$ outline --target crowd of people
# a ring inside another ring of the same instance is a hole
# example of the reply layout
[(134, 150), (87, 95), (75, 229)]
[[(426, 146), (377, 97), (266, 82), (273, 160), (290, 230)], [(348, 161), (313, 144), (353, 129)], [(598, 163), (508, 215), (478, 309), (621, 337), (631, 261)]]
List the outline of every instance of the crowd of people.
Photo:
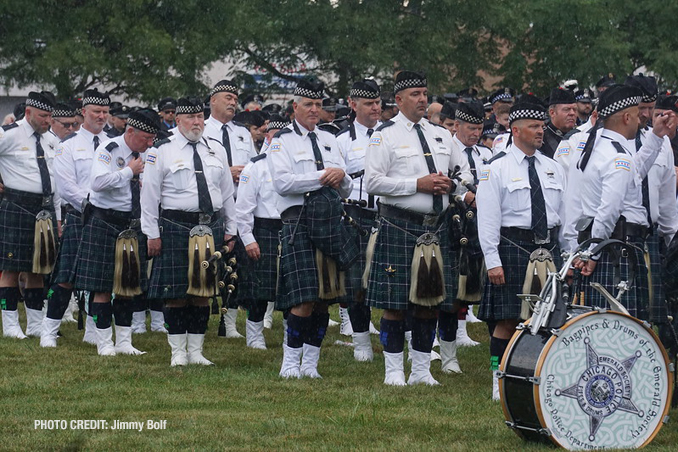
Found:
[[(247, 312), (245, 338), (248, 349), (265, 349), (264, 328), (270, 327), (273, 309), (283, 312), (284, 330), (281, 378), (320, 378), (318, 364), (329, 321), (328, 306), (338, 302), (342, 333), (351, 335), (355, 361), (368, 362), (375, 358), (371, 334), (379, 333), (385, 364), (384, 385), (439, 384), (430, 372), (432, 359), (440, 359), (443, 372), (461, 372), (456, 348), (478, 344), (467, 336), (466, 319), (474, 319), (470, 306), (479, 305), (478, 317), (489, 325), (491, 369), (494, 373), (518, 324), (530, 317), (530, 306), (516, 295), (539, 290), (536, 260), (554, 269), (586, 239), (619, 239), (628, 245), (622, 251), (574, 261), (572, 272), (576, 280), (593, 281), (611, 289), (623, 279), (631, 286), (621, 301), (631, 315), (669, 330), (675, 307), (666, 302), (660, 279), (661, 256), (678, 229), (675, 158), (678, 97), (659, 93), (654, 77), (635, 74), (618, 83), (610, 73), (591, 89), (569, 82), (553, 89), (547, 99), (501, 87), (482, 100), (474, 88), (442, 96), (430, 95), (424, 73), (404, 70), (395, 74), (393, 93), (384, 93), (374, 79), (357, 80), (344, 100), (326, 96), (324, 83), (315, 77), (299, 79), (289, 106), (265, 101), (260, 95), (241, 99), (239, 86), (227, 79), (216, 83), (207, 97), (164, 98), (153, 108), (132, 108), (112, 101), (104, 91), (87, 90), (79, 102), (58, 102), (50, 92), (31, 92), (0, 131), (0, 174), (3, 186), (0, 208), (0, 299), (4, 337), (39, 336), (41, 347), (57, 347), (59, 327), (74, 297), (87, 313), (83, 341), (96, 345), (98, 355), (144, 354), (132, 344), (133, 333), (146, 332), (146, 310), (150, 310), (150, 330), (167, 334), (172, 366), (213, 364), (202, 354), (212, 298), (221, 295), (226, 337), (242, 337), (235, 327), (240, 306)], [(585, 284), (580, 302), (590, 306), (607, 306), (604, 298)], [(26, 333), (19, 324), (18, 305), (22, 300), (26, 310)], [(371, 321), (373, 308), (383, 312), (378, 331)], [(405, 376), (405, 343), (412, 370)], [(499, 398), (496, 372), (492, 398)]]

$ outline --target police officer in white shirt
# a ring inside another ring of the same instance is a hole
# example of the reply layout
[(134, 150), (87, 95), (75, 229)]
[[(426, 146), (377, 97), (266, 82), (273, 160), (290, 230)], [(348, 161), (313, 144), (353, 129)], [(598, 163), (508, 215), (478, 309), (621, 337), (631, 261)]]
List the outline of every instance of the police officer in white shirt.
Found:
[(176, 113), (179, 134), (158, 142), (147, 154), (141, 196), (141, 229), (148, 239), (148, 256), (154, 258), (147, 297), (165, 299), (165, 322), (168, 326), (168, 341), (172, 349), (171, 366), (179, 366), (189, 364), (212, 365), (201, 353), (210, 312), (207, 298), (187, 294), (189, 289), (188, 272), (189, 264), (188, 253), (189, 233), (197, 224), (210, 228), (216, 246), (220, 247), (222, 239), (232, 250), (232, 238), (237, 232), (234, 214), (233, 185), (224, 149), (218, 141), (203, 137), (204, 123), (203, 103), (199, 98), (179, 98)]
[[(497, 322), (490, 341), (491, 369), (495, 371), (521, 317), (521, 301), (517, 296), (522, 290), (531, 252), (541, 248), (550, 252), (554, 260), (558, 261), (559, 253), (558, 244), (559, 228), (562, 223), (562, 195), (566, 186), (566, 181), (562, 167), (554, 161), (536, 150), (541, 147), (544, 135), (543, 126), (546, 110), (538, 99), (525, 94), (518, 103), (511, 107), (509, 119), (513, 143), (504, 151), (496, 155), (481, 173), (476, 200), (478, 207), (478, 231), (489, 279), (488, 291), (481, 303), (478, 317), (484, 320)], [(493, 380), (493, 400), (499, 400), (498, 381), (496, 373)]]
[(353, 339), (354, 349), (354, 358), (358, 361), (373, 361), (373, 351), (370, 337), (371, 311), (364, 300), (364, 289), (362, 285), (362, 276), (365, 264), (365, 254), (367, 246), (367, 237), (376, 217), (377, 209), (375, 197), (367, 193), (364, 180), (365, 156), (371, 136), (381, 124), (381, 102), (379, 85), (372, 79), (364, 79), (353, 84), (349, 96), (349, 104), (352, 110), (352, 120), (337, 136), (337, 141), (346, 163), (346, 171), (354, 180), (351, 199), (365, 205), (350, 204), (344, 207), (347, 212), (365, 231), (360, 237), (361, 258), (350, 268), (347, 289), (348, 308), (340, 307), (341, 326), (342, 334), (347, 330)]
[[(277, 253), (282, 222), (276, 204), (277, 194), (273, 186), (273, 180), (266, 160), (268, 156), (265, 145), (259, 155), (255, 157), (246, 165), (241, 174), (236, 203), (236, 217), (238, 232), (246, 251), (247, 261), (240, 261), (239, 298), (247, 308), (248, 316), (246, 323), (246, 343), (248, 347), (256, 349), (266, 349), (263, 330), (266, 326), (266, 315), (270, 306), (275, 301), (277, 277)], [(290, 124), (277, 115), (273, 115), (268, 125), (268, 132), (276, 132)], [(268, 328), (272, 327), (269, 319)]]
[[(108, 118), (110, 99), (108, 94), (92, 89), (84, 92), (82, 110), (84, 121), (79, 130), (65, 139), (57, 151), (54, 164), (58, 190), (67, 214), (63, 220), (63, 233), (60, 247), (56, 273), (53, 277), (50, 295), (48, 297), (48, 312), (54, 302), (53, 315), (47, 315), (54, 320), (60, 311), (62, 316), (72, 295), (75, 276), (77, 250), (80, 242), (82, 229), (81, 210), (90, 188), (90, 175), (94, 154), (99, 145), (109, 139), (103, 130)], [(91, 314), (88, 314), (83, 342), (96, 344), (95, 327)]]
[(276, 301), (276, 310), (289, 310), (287, 343), (283, 345), (284, 352), (280, 375), (284, 378), (322, 378), (317, 370), (320, 350), (329, 320), (328, 305), (336, 300), (336, 293), (321, 292), (317, 256), (318, 244), (311, 241), (304, 205), (308, 193), (329, 191), (325, 187), (333, 188), (341, 197), (346, 197), (351, 193), (352, 181), (345, 171), (345, 164), (333, 134), (318, 129), (319, 111), (322, 107), (324, 83), (314, 78), (300, 80), (295, 88), (293, 105), (295, 116), (293, 123), (277, 133), (268, 149), (268, 162), (275, 190), (280, 196), (277, 204), (283, 223), (281, 241), (280, 278), (282, 283)]
[[(40, 337), (42, 317), (44, 295), (43, 284), (43, 275), (34, 273), (34, 245), (37, 214), (44, 210), (52, 213), (53, 225), (56, 226), (53, 196), (55, 185), (53, 166), (55, 142), (52, 135), (47, 133), (56, 99), (50, 92), (30, 92), (26, 102), (25, 117), (17, 122), (3, 126), (0, 132), (0, 175), (4, 185), (3, 198), (0, 205), (0, 223), (3, 232), (0, 238), (0, 269), (2, 273), (0, 280), (0, 304), (4, 337), (26, 338), (19, 323), (18, 304), (21, 295), (18, 285), (19, 273), (24, 272), (27, 278), (24, 293), (27, 322), (26, 334)], [(52, 253), (56, 252), (52, 241)], [(51, 237), (56, 236), (54, 229)]]
[[(424, 74), (412, 71), (403, 71), (397, 74), (394, 90), (400, 113), (390, 121), (385, 122), (373, 135), (366, 155), (365, 178), (368, 193), (380, 197), (379, 222), (370, 239), (374, 244), (372, 259), (368, 261), (369, 279), (366, 300), (370, 306), (384, 310), (380, 328), (385, 360), (385, 385), (406, 385), (403, 361), (406, 310), (414, 310), (412, 326), (412, 371), (407, 384), (439, 384), (430, 373), (431, 349), (439, 311), (450, 313), (456, 290), (456, 258), (449, 248), (448, 219), (449, 194), (453, 189), (453, 183), (448, 174), (459, 165), (462, 179), (471, 180), (467, 158), (453, 150), (452, 137), (449, 131), (424, 119), (427, 103), (427, 82)], [(412, 271), (413, 264), (419, 263), (419, 257), (413, 259), (415, 250), (426, 251), (429, 258), (424, 257), (419, 265), (420, 271)], [(441, 251), (434, 252), (437, 244)]]

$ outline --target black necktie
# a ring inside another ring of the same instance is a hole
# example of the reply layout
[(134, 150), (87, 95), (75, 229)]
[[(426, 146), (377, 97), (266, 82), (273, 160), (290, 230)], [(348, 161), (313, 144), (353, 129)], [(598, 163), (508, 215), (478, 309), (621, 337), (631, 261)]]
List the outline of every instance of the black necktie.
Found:
[(312, 143), (312, 147), (314, 155), (315, 161), (316, 166), (318, 170), (324, 169), (324, 164), (321, 152), (318, 146), (317, 141), (317, 137), (315, 132), (309, 132), (308, 135)]
[(374, 129), (371, 128), (367, 130), (367, 136), (370, 137), (371, 137), (374, 132)]
[(51, 189), (51, 180), (44, 153), (44, 150), (40, 142), (40, 134), (35, 131), (34, 135), (36, 139), (36, 155), (38, 167), (39, 169), (42, 187), (42, 192), (44, 197), (50, 196), (52, 192)]
[(229, 167), (232, 166), (232, 155), (231, 151), (230, 140), (228, 132), (228, 128), (226, 124), (225, 123), (222, 127), (222, 143), (225, 149), (227, 154), (227, 158)]
[(529, 165), (528, 171), (531, 195), (531, 211), (532, 217), (531, 228), (537, 238), (543, 240), (547, 239), (547, 225), (546, 206), (539, 178), (535, 167), (536, 157), (534, 156), (528, 156), (527, 158)]
[(465, 149), (465, 153), (466, 152), (471, 172), (473, 176), (473, 181), (474, 185), (478, 185), (477, 172), (475, 164), (475, 162), (472, 155), (473, 149), (474, 148), (468, 147), (466, 148)]
[[(653, 224), (651, 214), (650, 205), (649, 190), (648, 175), (642, 180), (642, 205), (646, 210), (647, 220), (651, 228)], [(635, 140), (636, 151), (639, 151), (642, 146), (640, 130), (637, 133)]]
[[(436, 174), (438, 173), (429, 147), (419, 124), (415, 124), (414, 127), (418, 135), (429, 171), (432, 174)], [(441, 213), (443, 208), (442, 195), (433, 195), (433, 208), (435, 213), (437, 214)]]
[(93, 141), (94, 145), (94, 149), (95, 151), (98, 147), (100, 143), (100, 140), (98, 136), (94, 136)]
[[(137, 174), (133, 176), (130, 182), (132, 207), (131, 216), (134, 220), (140, 218), (141, 211), (140, 204), (140, 186), (139, 175)], [(139, 158), (139, 152), (132, 152), (133, 159)]]
[(203, 171), (203, 166), (202, 161), (197, 150), (197, 143), (189, 142), (193, 149), (193, 157), (194, 167), (197, 185), (199, 204), (199, 208), (202, 213), (213, 214), (214, 212), (213, 206), (207, 183), (205, 175)]

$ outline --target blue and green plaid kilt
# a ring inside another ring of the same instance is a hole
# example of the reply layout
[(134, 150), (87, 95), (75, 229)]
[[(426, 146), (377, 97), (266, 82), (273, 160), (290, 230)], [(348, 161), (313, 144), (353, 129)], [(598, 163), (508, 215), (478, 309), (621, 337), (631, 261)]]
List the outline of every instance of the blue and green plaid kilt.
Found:
[[(631, 289), (623, 294), (620, 300), (632, 316), (642, 320), (649, 320), (649, 285), (647, 269), (643, 255), (644, 245), (644, 240), (637, 238), (632, 238), (629, 242), (636, 247), (628, 247), (628, 253), (634, 252), (637, 264), (634, 281), (630, 282)], [(599, 292), (589, 286), (590, 282), (598, 282), (613, 296), (617, 295), (618, 290), (615, 286), (619, 281), (615, 279), (615, 273), (612, 256), (607, 250), (601, 256), (592, 275), (587, 278), (583, 278), (583, 284), (585, 296), (585, 305), (609, 308), (608, 303)], [(619, 277), (623, 280), (628, 280), (629, 263), (627, 258), (621, 257), (619, 261)], [(614, 248), (618, 252), (620, 248)]]
[(545, 248), (552, 254), (556, 269), (560, 268), (561, 263), (559, 246), (555, 240), (551, 244), (537, 245), (529, 241), (510, 241), (502, 236), (498, 250), (502, 265), (505, 281), (505, 285), (493, 285), (487, 279), (485, 294), (480, 304), (480, 308), (477, 317), (485, 321), (520, 320), (522, 301), (517, 295), (523, 293), (523, 287), (531, 253), (539, 248)]
[(253, 230), (253, 234), (260, 249), (260, 257), (258, 261), (253, 261), (247, 257), (241, 262), (245, 265), (240, 267), (239, 292), (239, 298), (245, 306), (249, 307), (249, 303), (259, 301), (275, 301), (277, 278), (277, 259), (280, 230), (259, 226), (255, 223)]
[[(92, 216), (84, 227), (82, 233), (82, 239), (77, 256), (77, 272), (74, 286), (78, 290), (86, 290), (92, 292), (112, 293), (114, 283), (115, 257), (115, 248), (118, 235), (127, 228), (118, 226)], [(137, 229), (139, 249), (135, 250), (140, 259), (141, 289), (146, 290), (147, 279), (146, 274), (147, 263), (146, 256), (146, 236)]]
[[(184, 299), (189, 297), (186, 292), (188, 288), (188, 244), (190, 231), (196, 224), (174, 221), (160, 217), (159, 222), (161, 230), (160, 235), (162, 246), (160, 255), (153, 258), (153, 261), (147, 297), (151, 299)], [(223, 219), (219, 218), (208, 225), (212, 230), (216, 249), (220, 249), (223, 242), (224, 232)]]
[(53, 283), (68, 283), (73, 284), (75, 281), (77, 258), (78, 249), (80, 244), (83, 228), (80, 215), (77, 211), (73, 211), (67, 213), (62, 225), (62, 234), (58, 257), (55, 269), (53, 273)]
[(453, 307), (453, 301), (457, 293), (458, 278), (457, 271), (457, 252), (451, 249), (448, 230), (449, 215), (445, 215), (443, 221), (437, 226), (423, 226), (415, 223), (402, 220), (382, 217), (377, 222), (378, 233), (370, 269), (369, 280), (366, 295), (366, 302), (372, 307), (380, 309), (401, 310), (406, 310), (415, 306), (409, 300), (412, 260), (417, 238), (427, 232), (437, 233), (440, 240), (440, 248), (443, 255), (443, 273), (445, 285), (446, 297), (437, 307), (442, 310), (451, 311)]
[[(7, 200), (1, 200), (0, 205), (0, 247), (1, 251), (0, 260), (0, 270), (23, 272), (31, 272), (33, 267), (33, 259), (36, 216), (42, 209), (41, 207), (24, 207)], [(56, 228), (56, 220), (54, 224)]]
[(650, 306), (650, 322), (655, 323), (668, 323), (668, 310), (663, 288), (661, 275), (662, 271), (662, 267), (660, 251), (660, 241), (665, 240), (660, 237), (656, 228), (653, 228), (653, 234), (649, 235), (646, 240), (646, 247), (649, 254), (650, 262), (650, 267), (651, 281), (653, 292), (653, 297), (649, 300)]
[(358, 234), (360, 254), (358, 259), (346, 272), (346, 295), (339, 300), (350, 304), (358, 301), (364, 303), (365, 291), (362, 287), (362, 277), (365, 269), (366, 261), (366, 254), (367, 246), (372, 229), (376, 224), (374, 220), (368, 218), (356, 217), (354, 219), (366, 233), (366, 235)]

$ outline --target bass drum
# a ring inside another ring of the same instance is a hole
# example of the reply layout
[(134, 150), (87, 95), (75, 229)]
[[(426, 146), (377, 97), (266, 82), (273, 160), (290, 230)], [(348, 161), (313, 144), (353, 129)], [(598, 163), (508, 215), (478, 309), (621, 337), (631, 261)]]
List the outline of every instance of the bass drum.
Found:
[(551, 442), (570, 450), (601, 448), (640, 448), (650, 443), (667, 420), (673, 384), (672, 369), (666, 352), (655, 334), (646, 323), (625, 314), (583, 307), (573, 307), (568, 310), (568, 319), (561, 329), (548, 331), (544, 329), (532, 336), (527, 328), (516, 331), (510, 342), (499, 369), (499, 385), (502, 405), (507, 425), (525, 440)]

